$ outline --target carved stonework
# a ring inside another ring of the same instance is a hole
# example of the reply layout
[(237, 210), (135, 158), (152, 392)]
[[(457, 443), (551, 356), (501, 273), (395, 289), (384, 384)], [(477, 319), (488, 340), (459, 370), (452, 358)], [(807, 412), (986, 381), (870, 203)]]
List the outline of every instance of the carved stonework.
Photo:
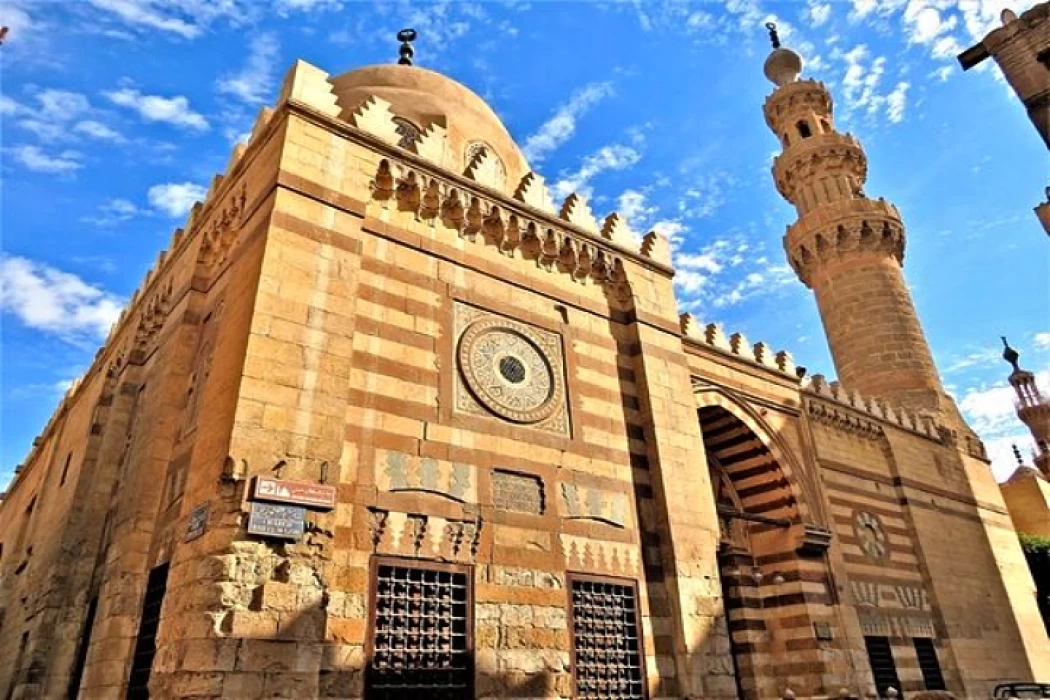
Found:
[(462, 503), (477, 503), (477, 479), (475, 467), (464, 463), (441, 460), (381, 449), (376, 451), (375, 472), (375, 483), (380, 492), (424, 492), (447, 498)]
[(881, 561), (888, 558), (888, 541), (880, 517), (868, 511), (859, 510), (854, 512), (853, 523), (854, 533), (860, 542), (861, 548), (868, 557), (875, 561)]
[(459, 520), (422, 514), (391, 511), (369, 510), (369, 527), (375, 553), (379, 554), (466, 563), (471, 563), (475, 561), (483, 524), (479, 518)]
[(204, 274), (210, 274), (222, 266), (234, 244), (245, 214), (247, 196), (246, 185), (242, 184), (239, 189), (230, 195), (222, 209), (213, 215), (210, 224), (202, 233), (202, 241), (198, 255), (198, 262)]
[(626, 527), (628, 523), (628, 503), (626, 494), (596, 488), (582, 487), (570, 482), (562, 482), (561, 487), (561, 503), (562, 517), (569, 519), (577, 519), (592, 520), (621, 528)]
[(456, 304), (457, 370), (455, 387), (455, 410), (468, 414), (494, 416), (509, 422), (563, 434), (569, 431), (562, 344), (558, 334), (515, 321), (462, 304)]
[(495, 470), (492, 475), (493, 504), (499, 509), (538, 515), (542, 514), (545, 510), (545, 504), (543, 482), (539, 477), (532, 475), (500, 470)]
[(610, 575), (633, 577), (639, 573), (639, 544), (606, 541), (564, 534), (560, 536), (567, 568), (574, 570), (591, 572)]
[(412, 122), (402, 117), (394, 116), (392, 120), (396, 126), (396, 133), (399, 135), (398, 146), (407, 150), (413, 150), (416, 145), (421, 139), (421, 130)]
[[(524, 208), (520, 211), (507, 208), (507, 204), (479, 191), (473, 191), (402, 163), (386, 159), (381, 162), (371, 183), (372, 197), (386, 209), (413, 215), (416, 220), (453, 229), (467, 240), (481, 240), (496, 247), (505, 255), (534, 260), (541, 269), (563, 272), (579, 283), (589, 282), (601, 285), (621, 301), (631, 297), (622, 259), (614, 248), (540, 220), (533, 219)], [(535, 207), (545, 208), (542, 182), (530, 174), (514, 196)], [(485, 178), (484, 173), (493, 156), (476, 160), (467, 176)], [(490, 153), (485, 149), (480, 156)]]

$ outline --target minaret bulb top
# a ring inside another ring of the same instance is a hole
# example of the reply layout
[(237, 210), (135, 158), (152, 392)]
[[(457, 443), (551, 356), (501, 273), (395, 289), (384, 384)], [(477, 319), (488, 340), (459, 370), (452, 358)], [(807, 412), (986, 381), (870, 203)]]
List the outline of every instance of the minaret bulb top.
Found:
[(770, 22), (766, 24), (773, 50), (765, 61), (764, 69), (765, 77), (779, 87), (797, 81), (803, 69), (803, 60), (795, 51), (781, 47), (779, 36), (774, 23)]
[(1001, 336), (1004, 346), (1004, 350), (1002, 354), (1003, 359), (1012, 365), (1014, 371), (1019, 373), (1020, 369), (1018, 364), (1019, 358), (1019, 353), (1009, 345), (1005, 336)]

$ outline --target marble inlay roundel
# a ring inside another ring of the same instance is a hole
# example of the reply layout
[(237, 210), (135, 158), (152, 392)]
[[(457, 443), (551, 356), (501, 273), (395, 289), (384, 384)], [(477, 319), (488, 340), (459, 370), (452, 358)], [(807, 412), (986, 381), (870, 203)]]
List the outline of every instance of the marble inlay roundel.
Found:
[(459, 343), (458, 360), (465, 382), (476, 399), (492, 412), (508, 420), (520, 423), (536, 423), (548, 417), (561, 406), (564, 390), (562, 380), (554, 369), (554, 364), (541, 347), (524, 329), (511, 326), (497, 319), (475, 321), (464, 332)]

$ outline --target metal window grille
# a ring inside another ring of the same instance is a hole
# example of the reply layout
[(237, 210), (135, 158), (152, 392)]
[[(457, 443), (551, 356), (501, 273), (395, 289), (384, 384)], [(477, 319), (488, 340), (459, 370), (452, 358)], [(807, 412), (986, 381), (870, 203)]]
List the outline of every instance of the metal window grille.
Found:
[(888, 688), (892, 687), (900, 692), (901, 688), (894, 659), (888, 637), (881, 636), (865, 636), (865, 643), (878, 694), (881, 697), (885, 697)]
[(373, 604), (370, 637), (371, 656), (366, 681), (366, 697), (376, 700), (415, 697), (456, 700), (473, 696), (472, 617), (471, 575), (469, 568), (450, 565), (394, 560), (376, 560), (373, 566)]
[(151, 570), (148, 577), (138, 635), (134, 652), (127, 695), (127, 700), (144, 700), (149, 698), (148, 685), (156, 649), (155, 643), (167, 581), (169, 569), (168, 564), (164, 564)]
[(926, 690), (946, 690), (946, 687), (933, 639), (927, 638), (914, 638), (913, 642)]
[(591, 577), (573, 576), (571, 580), (573, 661), (578, 699), (643, 700), (645, 696), (643, 663), (636, 589), (633, 583)]

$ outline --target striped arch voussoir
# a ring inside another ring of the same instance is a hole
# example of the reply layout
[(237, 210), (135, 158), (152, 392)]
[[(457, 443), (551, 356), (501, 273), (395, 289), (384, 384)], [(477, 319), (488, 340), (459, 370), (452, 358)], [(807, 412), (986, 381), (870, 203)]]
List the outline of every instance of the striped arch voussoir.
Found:
[(733, 484), (744, 510), (749, 513), (768, 517), (787, 518), (794, 522), (806, 522), (809, 512), (791, 463), (777, 445), (771, 429), (759, 417), (755, 416), (745, 407), (718, 393), (706, 392), (697, 395), (698, 413), (706, 451), (716, 458)]

